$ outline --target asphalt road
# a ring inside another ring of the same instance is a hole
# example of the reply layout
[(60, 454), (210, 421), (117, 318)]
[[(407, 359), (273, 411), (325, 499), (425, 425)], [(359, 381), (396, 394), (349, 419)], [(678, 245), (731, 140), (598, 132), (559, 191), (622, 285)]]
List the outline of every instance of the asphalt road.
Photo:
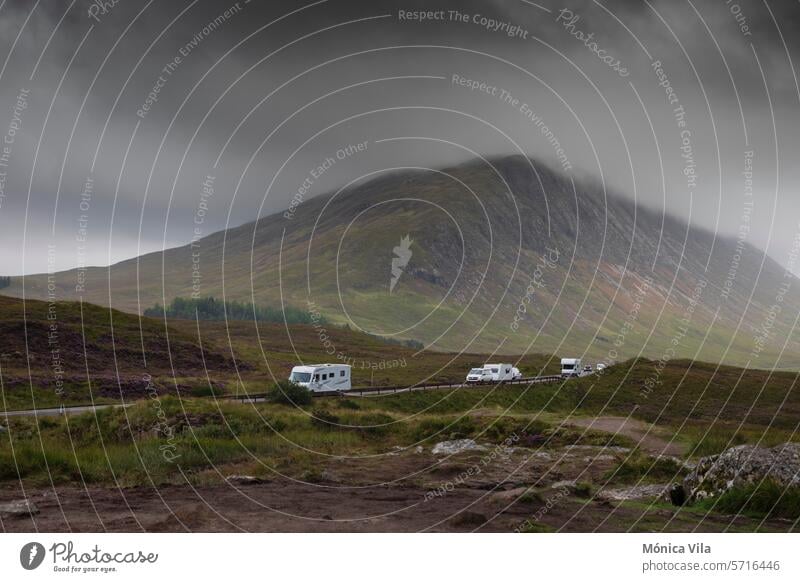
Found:
[[(76, 414), (96, 411), (109, 408), (126, 407), (130, 406), (134, 403), (128, 403), (126, 404), (106, 404), (50, 408), (26, 410), (8, 411), (0, 412), (0, 417), (59, 416), (66, 414)], [(347, 395), (350, 397), (369, 397), (415, 391), (425, 390), (425, 387), (415, 387), (411, 388), (392, 388), (384, 390), (376, 390), (365, 393), (353, 393)], [(266, 398), (260, 397), (244, 399), (232, 399), (231, 401), (238, 401), (244, 403), (250, 403), (263, 402)], [(448, 388), (476, 387), (481, 385), (469, 384), (465, 384), (448, 385)], [(507, 385), (517, 385), (526, 381), (536, 380), (536, 378), (526, 378)]]
[(109, 408), (126, 407), (131, 406), (132, 402), (124, 405), (118, 404), (109, 404), (78, 406), (54, 408), (46, 408), (29, 410), (7, 411), (0, 412), (0, 417), (40, 416), (60, 416), (66, 414), (76, 414), (95, 411)]

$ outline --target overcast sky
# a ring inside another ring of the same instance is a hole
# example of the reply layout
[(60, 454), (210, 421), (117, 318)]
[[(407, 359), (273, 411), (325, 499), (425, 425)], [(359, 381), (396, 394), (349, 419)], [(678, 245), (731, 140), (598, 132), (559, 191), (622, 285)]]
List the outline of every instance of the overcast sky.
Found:
[[(368, 142), (363, 151), (345, 155), (311, 184), (307, 197), (327, 192), (370, 172), (390, 167), (449, 165), (472, 157), (523, 152), (571, 174), (604, 181), (610, 189), (729, 236), (739, 231), (747, 212), (744, 170), (752, 150), (754, 210), (748, 239), (785, 265), (800, 224), (800, 94), (793, 64), (800, 62), (797, 34), (800, 10), (798, 1), (702, 0), (528, 2), (524, 0), (451, 2), (264, 1), (120, 0), (107, 10), (88, 0), (58, 2), (0, 0), (0, 168), (0, 274), (36, 273), (48, 269), (48, 244), (58, 271), (83, 262), (99, 265), (191, 241), (196, 226), (202, 235), (285, 209), (312, 169), (348, 145)], [(406, 16), (423, 6), (438, 19), (419, 22)], [(549, 141), (525, 114), (529, 110), (553, 132)], [(454, 75), (486, 86), (472, 89), (454, 82)], [(215, 194), (203, 196), (210, 175)], [(554, 139), (564, 151), (559, 160)]]

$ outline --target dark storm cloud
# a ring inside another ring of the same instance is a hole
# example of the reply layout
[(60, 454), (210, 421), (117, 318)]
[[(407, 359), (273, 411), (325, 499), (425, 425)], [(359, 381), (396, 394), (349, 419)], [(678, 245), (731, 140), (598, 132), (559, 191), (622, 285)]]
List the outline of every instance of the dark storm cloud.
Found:
[[(151, 2), (120, 0), (104, 12), (93, 2), (58, 3), (12, 1), (0, 10), (0, 56), (10, 55), (0, 86), (0, 133), (4, 133), (21, 89), (31, 90), (0, 206), (0, 245), (19, 245), (24, 230), (28, 241), (24, 266), (19, 254), (3, 257), (0, 272), (42, 271), (47, 265), (44, 245), (51, 241), (59, 248), (59, 269), (83, 260), (97, 264), (188, 241), (193, 235), (204, 181), (213, 174), (216, 192), (203, 219), (201, 234), (284, 209), (311, 167), (348, 143), (402, 136), (425, 136), (460, 143), (483, 156), (514, 152), (517, 146), (557, 167), (553, 147), (506, 102), (451, 83), (454, 74), (504, 88), (531, 105), (559, 137), (577, 174), (604, 178), (611, 188), (728, 234), (741, 226), (744, 151), (754, 149), (758, 207), (750, 240), (770, 248), (781, 261), (796, 228), (798, 171), (793, 162), (798, 146), (798, 96), (789, 56), (797, 62), (798, 4), (787, 2), (607, 2), (581, 1), (357, 2)], [(363, 174), (391, 166), (452, 164), (472, 156), (461, 149), (428, 142), (411, 148), (397, 144), (376, 145), (328, 172), (308, 194), (327, 192)], [(679, 133), (663, 90), (639, 42), (658, 60), (688, 113), (700, 177), (697, 192), (686, 192)], [(571, 33), (592, 34), (597, 47), (623, 62), (631, 74), (622, 79)], [(399, 12), (459, 10), (468, 20), (400, 21)], [(579, 17), (571, 29), (556, 20), (562, 8)], [(83, 217), (88, 220), (86, 250), (75, 240)], [(773, 13), (790, 51), (788, 57), (769, 11)], [(476, 15), (498, 24), (496, 31), (482, 25)], [(513, 25), (523, 30), (525, 38), (506, 34)], [(81, 195), (91, 180), (91, 202)], [(658, 154), (664, 167), (664, 191)], [(486, 120), (494, 129), (468, 116)]]

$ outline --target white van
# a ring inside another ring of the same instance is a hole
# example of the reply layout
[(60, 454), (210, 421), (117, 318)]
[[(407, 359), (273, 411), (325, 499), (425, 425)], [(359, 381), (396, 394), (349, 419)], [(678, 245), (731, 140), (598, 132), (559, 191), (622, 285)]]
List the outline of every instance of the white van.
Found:
[(495, 364), (487, 364), (484, 365), (484, 369), (489, 371), (491, 381), (500, 382), (514, 379), (514, 367), (510, 364), (505, 364), (501, 363)]
[(472, 368), (468, 373), (466, 379), (466, 383), (474, 383), (487, 382), (491, 380), (491, 374), (489, 370), (482, 368)]
[(294, 366), (289, 377), (290, 381), (307, 388), (313, 392), (336, 391), (343, 391), (351, 389), (351, 366), (343, 364), (320, 364), (316, 365)]
[(577, 358), (561, 358), (561, 375), (563, 378), (578, 377), (581, 375), (582, 368), (581, 367), (581, 359)]

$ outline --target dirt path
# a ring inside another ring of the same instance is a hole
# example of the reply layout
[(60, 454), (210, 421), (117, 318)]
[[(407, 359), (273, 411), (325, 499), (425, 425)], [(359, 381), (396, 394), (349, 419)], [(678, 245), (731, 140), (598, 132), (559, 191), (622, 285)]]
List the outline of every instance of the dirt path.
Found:
[(631, 418), (610, 416), (603, 416), (591, 418), (579, 418), (571, 419), (564, 424), (571, 426), (618, 434), (630, 438), (635, 441), (642, 450), (653, 455), (683, 456), (685, 449), (682, 443), (675, 441), (670, 442), (671, 437), (665, 430), (640, 420)]

